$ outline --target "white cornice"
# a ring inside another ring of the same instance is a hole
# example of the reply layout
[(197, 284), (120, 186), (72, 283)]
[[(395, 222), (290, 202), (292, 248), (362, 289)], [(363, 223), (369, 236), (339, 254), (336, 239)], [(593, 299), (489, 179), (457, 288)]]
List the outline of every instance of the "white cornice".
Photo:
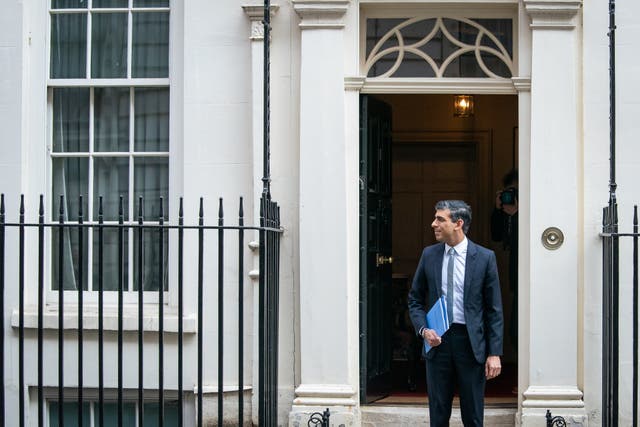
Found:
[[(264, 14), (264, 5), (252, 4), (245, 5), (241, 5), (246, 15), (250, 18), (251, 22), (251, 29), (250, 40), (264, 40), (264, 27), (262, 22)], [(279, 5), (270, 5), (270, 14), (272, 18), (275, 15), (279, 8)]]
[(356, 404), (354, 397), (356, 393), (350, 385), (334, 384), (302, 384), (295, 389), (296, 397), (292, 403), (297, 406), (355, 406)]
[(512, 77), (512, 81), (513, 85), (517, 92), (527, 92), (531, 90), (531, 78), (529, 77)]
[[(508, 79), (468, 78), (365, 78), (361, 90), (362, 93), (376, 94), (389, 93), (406, 93), (417, 94), (421, 93), (430, 94), (457, 94), (461, 93), (476, 94), (513, 94), (517, 93), (512, 80)], [(345, 79), (345, 89), (357, 90), (356, 85), (360, 83), (355, 78), (350, 77), (349, 80)]]
[(351, 76), (349, 77), (345, 77), (344, 81), (345, 83), (345, 89), (348, 90), (353, 90), (360, 91), (362, 88), (366, 79), (365, 77), (355, 76)]
[(294, 9), (301, 19), (299, 26), (301, 29), (338, 28), (344, 28), (343, 18), (349, 7), (350, 0), (292, 0)]
[(582, 0), (523, 0), (525, 8), (531, 19), (530, 27), (533, 29), (572, 29), (576, 27), (575, 18), (582, 6)]
[(584, 408), (583, 393), (575, 387), (567, 386), (531, 386), (523, 393), (524, 399), (522, 406), (526, 408)]

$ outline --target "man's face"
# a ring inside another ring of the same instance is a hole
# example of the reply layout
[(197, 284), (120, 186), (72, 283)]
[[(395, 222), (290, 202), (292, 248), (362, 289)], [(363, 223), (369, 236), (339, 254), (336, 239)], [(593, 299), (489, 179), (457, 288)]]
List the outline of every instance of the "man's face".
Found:
[(435, 237), (438, 242), (443, 242), (451, 245), (457, 241), (462, 225), (463, 221), (459, 220), (455, 222), (451, 220), (451, 214), (449, 209), (442, 210), (437, 210), (435, 213), (434, 220), (431, 225), (434, 231)]

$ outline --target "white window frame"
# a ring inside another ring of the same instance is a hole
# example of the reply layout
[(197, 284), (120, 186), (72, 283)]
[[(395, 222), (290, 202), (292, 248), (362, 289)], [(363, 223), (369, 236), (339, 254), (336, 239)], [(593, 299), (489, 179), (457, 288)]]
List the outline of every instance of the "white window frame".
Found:
[(476, 78), (425, 77), (411, 78), (385, 77), (366, 77), (365, 73), (366, 55), (366, 25), (367, 19), (381, 18), (407, 18), (420, 17), (424, 19), (445, 16), (449, 18), (506, 19), (512, 19), (513, 37), (513, 70), (519, 70), (518, 52), (519, 36), (518, 1), (508, 0), (497, 2), (490, 7), (477, 7), (471, 2), (467, 4), (450, 5), (441, 3), (414, 5), (396, 5), (392, 8), (376, 0), (366, 0), (361, 2), (361, 9), (359, 25), (358, 66), (358, 77), (351, 77), (362, 93), (372, 94), (381, 93), (442, 93), (447, 94), (458, 93), (481, 94), (513, 94), (517, 93), (512, 80), (517, 74), (510, 78), (496, 79), (488, 77)]
[[(177, 34), (174, 16), (177, 2), (170, 0), (169, 7), (157, 7), (133, 8), (133, 0), (128, 0), (128, 8), (92, 8), (92, 0), (88, 0), (87, 8), (75, 9), (52, 9), (52, 0), (47, 0), (46, 61), (46, 76), (47, 96), (46, 189), (45, 222), (55, 222), (52, 216), (54, 197), (52, 193), (53, 158), (85, 157), (92, 159), (100, 157), (126, 157), (130, 158), (129, 171), (129, 189), (128, 218), (124, 224), (137, 224), (137, 214), (134, 210), (135, 204), (135, 194), (131, 190), (134, 184), (133, 177), (134, 159), (144, 157), (165, 157), (169, 159), (168, 199), (165, 203), (165, 213), (168, 202), (169, 207), (167, 224), (177, 223), (177, 201), (171, 197), (178, 193), (172, 184), (172, 176), (177, 165), (171, 153), (175, 151), (172, 135), (176, 117), (173, 96), (172, 80), (175, 70), (175, 62), (174, 39)], [(137, 11), (169, 13), (169, 76), (165, 78), (132, 78), (132, 51), (133, 23), (132, 14)], [(79, 153), (53, 152), (53, 88), (73, 88), (76, 87), (90, 87), (89, 147), (87, 152)], [(127, 78), (91, 78), (91, 14), (96, 13), (118, 13), (128, 12), (127, 29)], [(51, 24), (53, 15), (75, 13), (87, 14), (87, 39), (86, 78), (62, 79), (54, 79), (50, 78), (51, 50)], [(129, 152), (94, 152), (93, 116), (94, 108), (94, 91), (95, 87), (130, 87), (129, 122)], [(157, 152), (137, 152), (133, 150), (134, 140), (134, 96), (135, 88), (162, 87), (169, 89), (169, 151)], [(91, 229), (84, 229), (87, 234), (86, 262), (87, 267), (84, 272), (91, 290), (83, 292), (84, 303), (88, 306), (96, 306), (98, 302), (97, 284), (92, 285), (93, 275), (93, 238)], [(124, 304), (137, 305), (138, 291), (133, 291), (134, 279), (134, 241), (136, 237), (135, 230), (129, 229), (127, 254), (128, 280), (124, 294)], [(45, 258), (45, 269), (46, 297), (47, 303), (58, 303), (58, 290), (53, 290), (51, 250), (53, 228), (46, 231), (48, 249)], [(91, 159), (88, 169), (88, 183), (87, 212), (84, 212), (84, 224), (98, 224), (93, 218), (93, 163)], [(172, 300), (171, 257), (169, 253), (172, 245), (166, 245), (168, 275), (164, 297), (165, 310)], [(78, 290), (64, 290), (65, 306), (77, 306)], [(118, 291), (108, 290), (103, 293), (104, 304), (115, 305), (118, 300)], [(159, 291), (144, 291), (144, 303), (157, 305), (159, 298)], [(157, 224), (159, 221), (145, 220), (145, 224)], [(117, 221), (105, 221), (105, 224), (117, 224)], [(67, 221), (66, 224), (77, 224), (77, 221)]]

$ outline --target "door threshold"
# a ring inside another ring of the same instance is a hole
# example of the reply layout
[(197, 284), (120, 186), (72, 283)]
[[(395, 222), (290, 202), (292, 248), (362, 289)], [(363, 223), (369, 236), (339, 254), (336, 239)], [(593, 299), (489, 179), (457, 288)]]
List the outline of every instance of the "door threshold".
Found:
[[(406, 406), (417, 406), (426, 407), (428, 404), (428, 399), (426, 395), (413, 396), (401, 395), (391, 395), (362, 406), (397, 406), (401, 407)], [(515, 396), (493, 397), (485, 397), (485, 408), (516, 408), (518, 403), (518, 398)], [(455, 396), (452, 407), (459, 408), (459, 399)]]
[[(362, 425), (370, 425), (378, 427), (396, 427), (400, 426), (423, 427), (429, 426), (429, 416), (426, 404), (419, 405), (386, 405), (374, 404), (360, 407), (362, 420)], [(493, 427), (513, 427), (516, 423), (516, 415), (518, 410), (517, 405), (509, 407), (486, 407), (484, 413), (484, 424)], [(454, 407), (452, 413), (449, 426), (453, 427), (463, 427), (460, 411), (459, 407)]]

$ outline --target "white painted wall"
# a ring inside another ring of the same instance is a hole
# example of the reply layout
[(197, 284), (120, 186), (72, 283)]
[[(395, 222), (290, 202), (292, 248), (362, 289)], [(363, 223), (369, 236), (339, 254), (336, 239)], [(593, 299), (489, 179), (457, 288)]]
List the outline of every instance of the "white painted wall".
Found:
[[(584, 384), (585, 400), (590, 416), (590, 425), (599, 425), (601, 420), (601, 324), (602, 278), (601, 243), (597, 233), (601, 230), (602, 210), (608, 200), (609, 162), (609, 92), (608, 5), (604, 2), (584, 2), (584, 45), (583, 49), (584, 73), (583, 99), (584, 119), (584, 190), (583, 258), (584, 302)], [(640, 27), (636, 18), (640, 12), (640, 4), (629, 0), (616, 1), (616, 110), (617, 125), (616, 156), (620, 230), (630, 233), (634, 205), (640, 201), (640, 189), (636, 184), (640, 163), (637, 140), (637, 118), (640, 113), (638, 98), (640, 87), (637, 77), (640, 68), (637, 53), (639, 46)], [(620, 248), (620, 344), (620, 425), (631, 424), (632, 339), (631, 322), (632, 318), (631, 245), (623, 239)]]
[[(25, 58), (23, 54), (25, 39), (23, 30), (24, 6), (21, 2), (14, 1), (3, 5), (3, 12), (0, 18), (0, 127), (3, 131), (0, 146), (0, 182), (4, 183), (0, 192), (5, 193), (5, 203), (11, 200), (9, 205), (13, 208), (7, 216), (7, 221), (17, 221), (16, 201), (21, 190), (25, 166), (22, 161), (23, 154), (20, 148), (25, 129), (21, 121), (23, 115), (24, 101), (22, 95), (26, 78), (23, 74)], [(2, 314), (5, 326), (3, 333), (5, 337), (5, 358), (4, 362), (6, 391), (6, 404), (9, 408), (18, 406), (18, 396), (15, 391), (18, 383), (17, 372), (17, 357), (18, 348), (17, 341), (6, 339), (13, 336), (9, 322), (12, 305), (16, 304), (18, 297), (15, 286), (6, 286), (5, 297), (6, 304)], [(7, 277), (16, 277), (17, 269), (15, 265), (7, 265), (5, 273)], [(15, 418), (8, 414), (6, 421), (8, 425), (16, 424)], [(12, 285), (16, 280), (6, 282)], [(7, 182), (15, 185), (7, 186)]]
[[(205, 197), (205, 224), (217, 224), (218, 197), (224, 197), (226, 224), (237, 224), (238, 198), (244, 196), (245, 224), (258, 224), (254, 211), (253, 176), (262, 176), (262, 169), (254, 171), (252, 154), (252, 131), (250, 22), (237, 1), (212, 2), (203, 0), (193, 0), (186, 2), (172, 2), (171, 23), (171, 216), (176, 220), (179, 194), (185, 197), (185, 224), (197, 224), (198, 198)], [(0, 122), (4, 134), (0, 146), (0, 191), (5, 193), (9, 220), (16, 221), (19, 193), (27, 194), (28, 221), (36, 221), (38, 193), (49, 199), (46, 80), (47, 76), (48, 0), (4, 2), (0, 22)], [(281, 417), (286, 417), (290, 409), (296, 372), (296, 326), (297, 217), (298, 178), (297, 129), (298, 78), (296, 73), (297, 18), (285, 1), (273, 23), (272, 84), (272, 195), (281, 205), (282, 222), (285, 228), (281, 249), (280, 392)], [(213, 233), (205, 242), (205, 319), (204, 390), (217, 390), (217, 240)], [(237, 388), (237, 243), (234, 232), (226, 235), (225, 294), (225, 389)], [(8, 407), (17, 408), (17, 330), (10, 326), (12, 312), (17, 309), (16, 233), (9, 232), (7, 276), (5, 323)], [(255, 254), (245, 246), (245, 386), (254, 386), (253, 368), (256, 355), (253, 316), (257, 281), (252, 281), (247, 274), (257, 263)], [(197, 241), (194, 233), (185, 233), (185, 315), (194, 317), (197, 300)], [(154, 387), (157, 382), (157, 333), (148, 332), (145, 338), (145, 386)], [(137, 349), (135, 332), (125, 335), (125, 387), (137, 387)], [(165, 339), (165, 388), (177, 389), (176, 335), (170, 332)], [(50, 330), (46, 332), (45, 355), (46, 385), (57, 385), (57, 334)], [(97, 387), (97, 340), (95, 332), (86, 332), (89, 342), (85, 348), (85, 386)], [(185, 390), (194, 390), (197, 355), (195, 334), (189, 334), (185, 339)], [(116, 337), (114, 333), (106, 333), (106, 387), (116, 387)], [(75, 332), (66, 335), (65, 368), (68, 386), (76, 384)], [(37, 384), (35, 330), (27, 330), (27, 384)], [(27, 267), (27, 302), (34, 314), (37, 300), (35, 257), (29, 257)], [(178, 294), (171, 290), (167, 310), (174, 313)], [(30, 254), (36, 251), (32, 237), (29, 242)], [(245, 245), (256, 237), (247, 232)], [(136, 322), (136, 315), (132, 313), (126, 320)], [(170, 286), (175, 287), (175, 269)], [(17, 424), (10, 417), (7, 424)]]

